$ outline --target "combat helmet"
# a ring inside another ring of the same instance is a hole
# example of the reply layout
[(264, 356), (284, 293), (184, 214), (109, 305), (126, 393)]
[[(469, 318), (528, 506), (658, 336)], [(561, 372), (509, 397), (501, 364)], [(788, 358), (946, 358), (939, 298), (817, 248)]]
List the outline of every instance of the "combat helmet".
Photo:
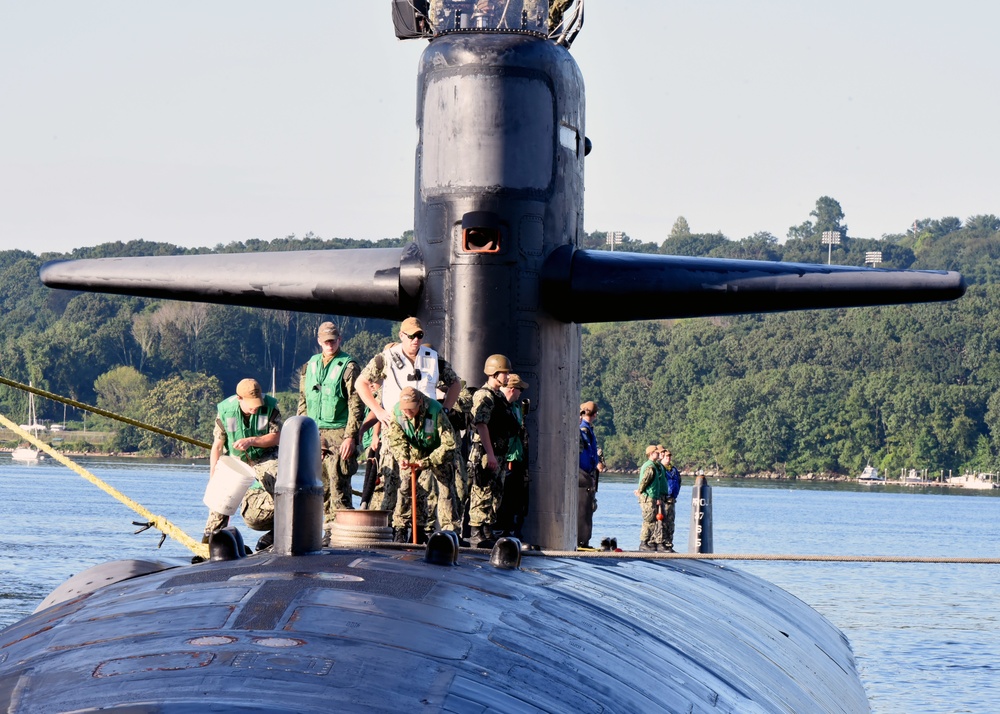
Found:
[(494, 354), (487, 358), (484, 368), (484, 372), (487, 376), (491, 376), (499, 372), (504, 372), (508, 373), (512, 371), (511, 363), (505, 355), (499, 354)]

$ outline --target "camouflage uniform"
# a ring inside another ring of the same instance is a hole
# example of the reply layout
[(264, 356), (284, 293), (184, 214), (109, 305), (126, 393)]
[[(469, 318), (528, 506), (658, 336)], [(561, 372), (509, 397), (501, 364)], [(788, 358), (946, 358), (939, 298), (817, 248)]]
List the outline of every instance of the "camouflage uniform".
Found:
[[(397, 462), (406, 461), (419, 466), (420, 471), (417, 477), (417, 533), (433, 529), (435, 514), (428, 504), (428, 494), (436, 483), (454, 484), (454, 453), (456, 446), (453, 428), (436, 401), (424, 397), (424, 402), (412, 421), (405, 416), (398, 405), (393, 409), (394, 419), (389, 428), (388, 439), (388, 450)], [(410, 473), (406, 473), (400, 484), (397, 501), (393, 516), (393, 528), (398, 529), (405, 528), (410, 524), (412, 513)], [(454, 499), (441, 497), (454, 509)], [(456, 519), (452, 513), (452, 523)]]
[[(472, 400), (475, 390), (468, 387), (463, 387), (455, 404), (448, 415), (454, 429), (457, 445), (455, 452), (455, 495), (460, 522), (466, 520), (469, 506), (470, 487), (467, 469), (467, 463), (472, 444), (471, 423)], [(442, 518), (439, 512), (439, 520)]]
[(552, 0), (549, 8), (548, 19), (548, 29), (550, 32), (558, 27), (562, 21), (564, 13), (575, 0)]
[[(263, 451), (258, 460), (250, 459), (244, 454), (240, 458), (254, 469), (257, 478), (251, 486), (241, 504), (241, 514), (248, 527), (254, 530), (267, 531), (273, 529), (274, 496), (274, 486), (278, 469), (277, 446)], [(211, 512), (204, 528), (203, 542), (208, 542), (208, 538), (214, 531), (229, 526), (230, 517), (221, 513)], [(216, 418), (212, 441), (222, 440), (224, 453), (229, 454), (228, 435), (221, 420)], [(272, 411), (267, 433), (280, 433), (282, 422), (280, 413), (277, 408)]]
[[(509, 404), (501, 391), (489, 387), (488, 383), (474, 393), (472, 411), (472, 424), (473, 442), (468, 465), (468, 472), (471, 483), (469, 524), (474, 529), (484, 527), (487, 537), (496, 521), (496, 516), (503, 490), (503, 478), (506, 468), (506, 457), (509, 440), (516, 430), (516, 423)], [(478, 424), (486, 424), (494, 454), (499, 465), (494, 471), (487, 467), (488, 458), (478, 431), (474, 428)]]
[(656, 522), (657, 503), (666, 496), (666, 484), (659, 461), (647, 460), (640, 469), (640, 476), (638, 486), (639, 500), (642, 516), (642, 524), (640, 534), (640, 548), (654, 550), (662, 543), (662, 532), (655, 528)]
[[(400, 476), (398, 463), (389, 448), (384, 448), (386, 435), (382, 433), (383, 442), (379, 454), (379, 483), (373, 495), (369, 508), (394, 511), (397, 500), (397, 495), (400, 485)], [(386, 366), (383, 353), (379, 353), (369, 361), (359, 375), (377, 388), (386, 378)], [(453, 383), (461, 382), (458, 376), (447, 360), (438, 356), (438, 378), (437, 389), (445, 393)], [(391, 412), (394, 405), (384, 405)], [(425, 395), (432, 398), (432, 395)]]
[[(359, 370), (358, 364), (351, 358), (344, 367), (342, 378), (344, 392), (347, 402), (347, 424), (342, 428), (323, 428), (319, 414), (313, 413), (307, 408), (306, 385), (306, 373), (309, 363), (304, 364), (300, 370), (300, 395), (297, 407), (297, 415), (305, 415), (317, 421), (322, 447), (322, 464), (324, 487), (324, 506), (327, 519), (333, 519), (337, 511), (343, 509), (353, 509), (351, 479), (358, 469), (357, 451), (359, 430), (364, 417), (364, 405), (354, 386)], [(339, 452), (342, 444), (347, 437), (355, 438), (355, 449), (347, 459), (342, 459)], [(338, 352), (334, 359), (344, 353)]]

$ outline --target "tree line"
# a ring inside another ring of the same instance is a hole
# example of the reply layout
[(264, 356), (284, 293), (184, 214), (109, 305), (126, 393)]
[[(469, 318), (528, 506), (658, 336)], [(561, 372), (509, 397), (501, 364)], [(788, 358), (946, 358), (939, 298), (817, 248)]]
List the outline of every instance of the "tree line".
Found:
[[(666, 442), (680, 465), (738, 474), (766, 471), (797, 475), (814, 472), (853, 474), (868, 462), (879, 467), (996, 471), (1000, 463), (1000, 281), (995, 277), (1000, 241), (1000, 219), (991, 215), (919, 220), (906, 232), (876, 239), (851, 237), (838, 202), (822, 196), (807, 221), (791, 227), (784, 242), (765, 232), (734, 241), (718, 233), (695, 234), (681, 217), (661, 243), (642, 242), (626, 235), (614, 250), (746, 259), (825, 263), (828, 249), (819, 239), (824, 231), (839, 231), (842, 242), (831, 250), (835, 264), (863, 265), (868, 251), (882, 251), (882, 267), (961, 270), (971, 287), (965, 298), (951, 303), (663, 321), (585, 325), (583, 332), (583, 397), (599, 403), (598, 435), (611, 468), (635, 468), (647, 443)], [(398, 327), (388, 321), (50, 290), (38, 281), (38, 267), (51, 259), (386, 246), (405, 244), (412, 234), (377, 243), (344, 239), (325, 240), (313, 235), (195, 249), (138, 241), (77, 249), (68, 254), (35, 254), (17, 250), (0, 252), (0, 374), (185, 435), (209, 441), (215, 403), (232, 392), (241, 377), (256, 376), (267, 389), (273, 372), (283, 411), (294, 411), (298, 369), (315, 350), (315, 327), (326, 318), (342, 324), (346, 350), (363, 363), (390, 339)], [(104, 424), (116, 432), (110, 449), (165, 455), (202, 455), (199, 449), (130, 427)], [(26, 395), (0, 386), (0, 411), (16, 420), (26, 411)], [(47, 400), (35, 400), (41, 419), (61, 422), (64, 408)], [(580, 248), (608, 249), (605, 232), (584, 235)], [(88, 429), (101, 426), (98, 417), (88, 417)]]

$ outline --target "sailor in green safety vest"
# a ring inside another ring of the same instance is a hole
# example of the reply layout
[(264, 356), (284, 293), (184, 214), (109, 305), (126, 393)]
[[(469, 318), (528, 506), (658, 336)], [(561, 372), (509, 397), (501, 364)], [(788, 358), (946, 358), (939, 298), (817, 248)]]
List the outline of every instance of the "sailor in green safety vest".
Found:
[[(217, 413), (210, 456), (210, 474), (214, 474), (219, 458), (225, 454), (238, 458), (253, 468), (257, 477), (241, 502), (241, 515), (249, 528), (267, 532), (257, 543), (258, 550), (268, 547), (273, 542), (274, 486), (277, 474), (278, 450), (282, 420), (276, 401), (273, 397), (264, 395), (257, 380), (247, 378), (238, 383), (236, 394), (217, 404)], [(212, 511), (206, 524), (203, 540), (206, 544), (213, 532), (229, 525), (229, 516)]]
[(661, 454), (659, 445), (648, 445), (645, 451), (647, 460), (640, 466), (638, 487), (634, 493), (638, 497), (642, 515), (642, 524), (640, 534), (639, 550), (656, 552), (661, 546), (659, 541), (661, 536), (656, 533), (656, 517), (658, 509), (666, 495), (667, 486), (664, 472), (660, 463)]
[(364, 405), (355, 389), (355, 381), (360, 371), (358, 364), (352, 357), (341, 350), (341, 333), (333, 322), (324, 322), (318, 327), (317, 340), (322, 352), (313, 356), (300, 370), (300, 396), (297, 407), (297, 415), (305, 415), (314, 420), (319, 428), (323, 453), (324, 493), (325, 513), (328, 521), (333, 520), (338, 510), (353, 509), (351, 478), (358, 469), (357, 454), (360, 427), (364, 416)]
[[(417, 521), (416, 526), (418, 542), (425, 542), (427, 534), (434, 527), (435, 515), (427, 500), (435, 482), (454, 486), (454, 454), (456, 447), (454, 431), (448, 416), (437, 401), (426, 396), (411, 386), (401, 389), (399, 401), (393, 409), (393, 420), (389, 425), (388, 446), (400, 467), (401, 481), (395, 511), (393, 515), (394, 541), (407, 542), (407, 523), (412, 521), (411, 467), (417, 467)], [(449, 519), (453, 522), (460, 522), (454, 512)], [(443, 499), (445, 503), (455, 505), (454, 499)]]
[(521, 393), (530, 387), (518, 374), (510, 373), (506, 385), (500, 389), (512, 407), (512, 413), (517, 423), (517, 431), (510, 439), (506, 457), (507, 465), (507, 472), (504, 478), (501, 501), (497, 514), (497, 528), (504, 535), (523, 539), (522, 530), (528, 508), (528, 490), (527, 433), (524, 422), (528, 406), (528, 401), (520, 401)]

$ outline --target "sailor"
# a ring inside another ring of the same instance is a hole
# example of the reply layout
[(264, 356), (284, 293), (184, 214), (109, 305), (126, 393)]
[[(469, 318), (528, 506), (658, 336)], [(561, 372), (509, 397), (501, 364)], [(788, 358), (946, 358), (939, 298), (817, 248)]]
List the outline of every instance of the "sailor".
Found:
[[(393, 420), (392, 412), (404, 387), (411, 386), (424, 395), (440, 402), (445, 414), (449, 413), (459, 396), (461, 382), (449, 363), (430, 347), (422, 344), (425, 333), (417, 317), (408, 317), (401, 325), (398, 343), (391, 343), (369, 361), (357, 379), (356, 388), (361, 399), (381, 423), (383, 437)], [(389, 448), (380, 448), (379, 479), (381, 483), (381, 493), (377, 489), (371, 507), (395, 512), (400, 478), (398, 465)], [(450, 529), (456, 524), (442, 522), (440, 527)], [(452, 499), (456, 497), (453, 487), (446, 497)], [(404, 526), (410, 522), (405, 516), (399, 525)]]
[(502, 496), (497, 516), (498, 529), (505, 535), (513, 536), (519, 539), (523, 537), (522, 529), (527, 512), (528, 498), (527, 432), (524, 423), (528, 403), (520, 401), (522, 391), (528, 389), (529, 385), (519, 375), (511, 373), (508, 377), (507, 383), (501, 390), (512, 407), (512, 413), (517, 423), (516, 433), (510, 438), (506, 456), (507, 470), (503, 485)]
[(360, 428), (364, 412), (363, 404), (355, 389), (355, 383), (360, 367), (352, 357), (340, 349), (342, 338), (338, 327), (333, 322), (322, 322), (317, 331), (317, 341), (322, 351), (314, 356), (300, 368), (300, 392), (296, 414), (308, 416), (317, 423), (323, 448), (324, 497), (326, 520), (333, 520), (338, 510), (353, 509), (351, 478), (358, 468), (357, 455)]
[[(393, 419), (388, 430), (388, 448), (401, 469), (401, 480), (396, 509), (393, 518), (394, 541), (407, 542), (406, 515), (412, 521), (412, 498), (416, 498), (417, 522), (414, 526), (418, 543), (423, 543), (433, 529), (435, 514), (428, 501), (428, 496), (434, 486), (434, 482), (454, 484), (454, 456), (456, 442), (452, 425), (440, 404), (412, 387), (405, 387), (400, 394), (399, 400), (393, 409)], [(416, 470), (416, 493), (412, 494), (411, 469)], [(450, 519), (454, 523), (459, 516), (453, 514)], [(454, 507), (452, 499), (444, 500)], [(396, 519), (400, 513), (404, 517)]]
[(548, 23), (548, 28), (550, 32), (557, 30), (562, 23), (565, 11), (573, 4), (574, 0), (552, 0), (549, 8)]
[(663, 542), (659, 549), (665, 552), (675, 553), (673, 546), (673, 539), (675, 527), (675, 504), (680, 491), (681, 479), (679, 471), (672, 463), (672, 453), (660, 444), (660, 461), (665, 482), (663, 497)]
[(593, 424), (597, 414), (597, 405), (591, 400), (580, 405), (580, 447), (578, 485), (579, 489), (577, 531), (578, 547), (588, 548), (593, 528), (593, 514), (597, 507), (596, 495), (599, 483), (599, 473), (604, 470), (599, 454)]
[(471, 451), (472, 437), (472, 399), (475, 389), (466, 385), (466, 380), (462, 380), (459, 396), (454, 406), (449, 412), (449, 418), (455, 431), (456, 439), (458, 443), (456, 451), (456, 493), (459, 513), (463, 520), (464, 527), (468, 525), (468, 511), (470, 494), (467, 467), (468, 458)]
[[(462, 26), (480, 29), (493, 28), (508, 30), (526, 29), (538, 32), (545, 32), (549, 12), (547, 0), (477, 0), (474, 4), (452, 0), (430, 0), (428, 16), (436, 34), (445, 31), (457, 29)], [(464, 14), (456, 16), (456, 10)], [(456, 27), (456, 21), (461, 22), (460, 26)]]
[[(364, 456), (365, 472), (365, 479), (360, 506), (363, 510), (378, 510), (384, 491), (380, 489), (378, 493), (378, 502), (375, 501), (375, 490), (378, 483), (378, 469), (379, 449), (381, 438), (381, 423), (366, 406), (361, 427), (361, 452)], [(377, 389), (375, 394), (376, 400), (380, 398)]]
[(471, 483), (470, 504), (470, 541), (474, 547), (491, 547), (496, 516), (503, 490), (503, 475), (506, 469), (506, 459), (510, 439), (517, 431), (517, 425), (510, 406), (501, 389), (508, 382), (511, 366), (509, 359), (501, 354), (493, 354), (486, 361), (483, 369), (487, 377), (486, 383), (474, 393), (472, 411), (473, 441), (468, 467), (468, 472)]
[[(268, 532), (257, 542), (257, 551), (270, 546), (273, 542), (274, 486), (277, 473), (277, 458), (282, 420), (275, 398), (263, 394), (259, 383), (254, 378), (240, 380), (235, 394), (219, 403), (210, 454), (210, 475), (214, 474), (219, 459), (224, 453), (237, 458), (251, 466), (256, 474), (256, 479), (244, 497), (241, 506), (241, 514), (248, 528)], [(212, 512), (206, 524), (202, 542), (207, 542), (214, 531), (228, 526), (229, 516)]]
[(666, 483), (663, 470), (660, 465), (660, 453), (657, 445), (648, 445), (645, 450), (646, 460), (639, 469), (639, 477), (638, 486), (634, 493), (638, 497), (642, 516), (639, 544), (639, 551), (658, 551), (656, 517), (666, 491)]

